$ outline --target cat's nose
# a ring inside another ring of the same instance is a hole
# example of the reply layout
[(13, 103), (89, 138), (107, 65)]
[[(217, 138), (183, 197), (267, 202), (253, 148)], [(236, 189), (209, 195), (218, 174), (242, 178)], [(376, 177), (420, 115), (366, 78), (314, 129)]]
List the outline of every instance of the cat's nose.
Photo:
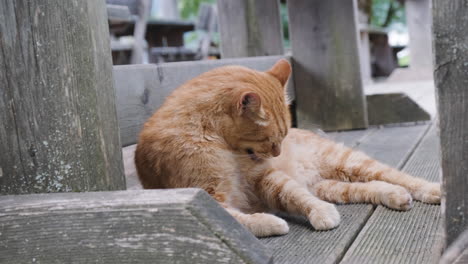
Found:
[(277, 144), (273, 143), (272, 146), (272, 155), (275, 157), (279, 156), (281, 152), (281, 147)]

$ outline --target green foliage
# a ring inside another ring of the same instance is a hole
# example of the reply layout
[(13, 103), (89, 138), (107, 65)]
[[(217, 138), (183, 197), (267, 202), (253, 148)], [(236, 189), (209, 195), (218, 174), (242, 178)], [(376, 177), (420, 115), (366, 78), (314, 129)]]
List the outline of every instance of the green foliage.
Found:
[(410, 58), (409, 54), (405, 56), (398, 59), (398, 63), (399, 67), (408, 67), (410, 63)]
[(179, 0), (178, 3), (178, 7), (180, 11), (181, 18), (186, 19), (195, 19), (198, 14), (198, 12), (200, 4), (206, 2), (206, 3), (215, 4), (217, 0)]
[(380, 27), (387, 27), (394, 23), (406, 23), (405, 18), (405, 13), (404, 6), (399, 2), (395, 0), (372, 0), (372, 12), (370, 22), (372, 25)]
[(287, 5), (285, 3), (281, 3), (280, 7), (280, 11), (281, 21), (283, 33), (283, 41), (285, 48), (289, 48), (290, 46), (289, 36), (288, 17)]

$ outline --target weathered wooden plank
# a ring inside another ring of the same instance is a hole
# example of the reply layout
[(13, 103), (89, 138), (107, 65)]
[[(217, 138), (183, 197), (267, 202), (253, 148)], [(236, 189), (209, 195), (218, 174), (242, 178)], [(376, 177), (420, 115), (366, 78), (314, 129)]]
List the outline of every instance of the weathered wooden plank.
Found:
[[(354, 205), (339, 205), (337, 209), (341, 212), (342, 221), (339, 227), (333, 230), (322, 232), (315, 231), (310, 225), (305, 218), (293, 217), (285, 217), (290, 227), (290, 232), (285, 236), (260, 239), (272, 250), (276, 263), (335, 263), (341, 260), (344, 255), (356, 236), (362, 228), (373, 211), (373, 205), (356, 204)], [(331, 137), (338, 141), (344, 141), (347, 145), (363, 151), (375, 158), (392, 166), (397, 167), (402, 164), (424, 133), (428, 126), (423, 126), (373, 129), (367, 133), (366, 130), (337, 133), (329, 133)], [(350, 132), (350, 136), (343, 136)]]
[(468, 92), (467, 88), (468, 78), (467, 70), (468, 62), (468, 15), (468, 0), (453, 0), (451, 1), (433, 1), (433, 25), (435, 60), (435, 80), (438, 105), (441, 145), (441, 154), (443, 177), (443, 187), (442, 208), (445, 221), (446, 246), (450, 245), (462, 231), (468, 228), (468, 165), (468, 120)]
[(464, 264), (468, 263), (468, 230), (465, 230), (452, 244), (444, 253), (442, 257), (441, 258), (440, 264)]
[(337, 228), (329, 231), (315, 231), (306, 218), (281, 215), (289, 224), (290, 230), (288, 234), (284, 236), (264, 238), (260, 240), (273, 252), (273, 256), (275, 263), (289, 263), (293, 264), (308, 263), (334, 263), (341, 258), (345, 250), (349, 246), (372, 212), (373, 208), (372, 205), (357, 204), (355, 205), (341, 205), (337, 207), (341, 216), (341, 223)]
[(336, 142), (342, 143), (347, 146), (350, 147), (355, 147), (359, 145), (364, 138), (379, 130), (376, 128), (368, 128), (370, 129), (362, 130), (341, 131), (339, 132), (330, 132), (326, 133), (326, 135)]
[(369, 125), (377, 125), (394, 124), (410, 122), (427, 121), (431, 119), (430, 115), (414, 101), (404, 93), (386, 93), (382, 94), (366, 95), (367, 103)]
[(134, 159), (135, 154), (136, 144), (125, 147), (122, 150), (124, 164), (124, 167), (126, 179), (126, 184), (127, 190), (136, 190), (143, 189), (143, 188), (139, 180), (136, 170)]
[(271, 257), (263, 245), (250, 233), (239, 224), (205, 192), (199, 189), (175, 189), (171, 190), (159, 190), (49, 194), (13, 196), (4, 196), (0, 201), (0, 263), (6, 263), (161, 263), (270, 263)]
[(402, 168), (424, 135), (427, 131), (429, 125), (425, 124), (420, 125), (402, 126), (384, 127), (379, 129), (364, 139), (357, 147), (357, 149), (361, 150), (371, 157), (385, 163), (390, 166), (397, 168)]
[(19, 1), (1, 1), (0, 6), (0, 82), (3, 86), (0, 90), (0, 188), (0, 194), (71, 191), (114, 190), (125, 188), (115, 103), (115, 94), (112, 81), (112, 64), (105, 1), (80, 0), (66, 1), (55, 0), (49, 1)]
[(127, 6), (117, 5), (108, 4), (106, 5), (107, 9), (107, 12), (108, 20), (110, 20), (110, 22), (115, 21), (128, 21), (131, 19), (131, 15), (128, 7)]
[[(440, 205), (432, 205), (415, 202), (414, 206), (410, 211), (406, 212), (395, 211), (379, 205), (344, 257), (342, 263), (431, 263), (438, 263), (442, 247)], [(439, 157), (439, 143), (434, 126), (425, 137), (405, 166), (403, 170), (412, 175), (426, 179), (430, 181), (438, 181), (440, 168)]]
[(108, 4), (115, 5), (126, 6), (129, 10), (132, 15), (137, 15), (138, 13), (138, 0), (106, 0), (107, 5)]
[[(289, 58), (282, 56), (269, 56), (267, 57), (262, 57), (208, 61), (184, 62), (167, 63), (156, 65), (127, 65), (114, 67), (114, 76), (116, 92), (117, 115), (118, 115), (122, 145), (125, 146), (136, 143), (137, 137), (142, 125), (164, 101), (165, 99), (172, 91), (185, 82), (205, 72), (220, 66), (231, 65), (241, 65), (254, 69), (263, 71), (268, 69), (281, 58)], [(292, 76), (288, 83), (288, 92), (291, 99), (294, 99), (293, 78)]]
[[(273, 252), (275, 263), (326, 263), (334, 263), (340, 258), (355, 236), (365, 223), (372, 211), (372, 205), (346, 205), (337, 207), (341, 214), (342, 222), (339, 227), (333, 230), (325, 232), (318, 232), (313, 229), (305, 217), (296, 217), (283, 214), (279, 215), (288, 221), (290, 227), (290, 231), (286, 236), (265, 238), (261, 239)], [(340, 142), (350, 147), (354, 147), (368, 135), (372, 133), (371, 130), (356, 130), (358, 131), (340, 132), (331, 132), (324, 135), (338, 142)]]
[(283, 35), (280, 16), (279, 5), (279, 0), (243, 0), (239, 1), (223, 0), (218, 0), (217, 4), (221, 41), (221, 52), (222, 58), (245, 57), (261, 56), (280, 55), (284, 55), (283, 40)]
[(367, 119), (366, 104), (362, 87), (359, 62), (357, 18), (357, 8), (355, 0), (346, 1), (336, 0), (297, 0), (288, 2), (289, 18), (289, 24), (293, 57), (293, 70), (295, 78), (297, 122), (299, 127), (309, 129), (317, 124), (325, 130), (343, 130), (367, 127)]

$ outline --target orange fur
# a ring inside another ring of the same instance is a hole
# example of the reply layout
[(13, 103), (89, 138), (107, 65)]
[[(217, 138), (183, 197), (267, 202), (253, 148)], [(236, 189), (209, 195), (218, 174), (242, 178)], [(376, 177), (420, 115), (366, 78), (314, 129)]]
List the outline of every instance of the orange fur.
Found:
[(281, 59), (268, 72), (260, 72), (237, 66), (222, 67), (203, 74), (186, 83), (174, 91), (160, 108), (145, 124), (140, 136), (135, 155), (137, 171), (144, 188), (167, 188), (198, 187), (204, 189), (241, 223), (258, 236), (280, 235), (289, 232), (286, 221), (266, 212), (278, 210), (306, 216), (316, 229), (324, 230), (336, 227), (339, 223), (340, 216), (334, 205), (327, 202), (347, 203), (362, 202), (382, 204), (395, 209), (406, 210), (411, 207), (412, 198), (431, 203), (440, 203), (440, 186), (405, 174), (369, 158), (365, 154), (355, 151), (305, 130), (292, 129), (284, 87), (291, 72), (291, 67), (287, 61)]

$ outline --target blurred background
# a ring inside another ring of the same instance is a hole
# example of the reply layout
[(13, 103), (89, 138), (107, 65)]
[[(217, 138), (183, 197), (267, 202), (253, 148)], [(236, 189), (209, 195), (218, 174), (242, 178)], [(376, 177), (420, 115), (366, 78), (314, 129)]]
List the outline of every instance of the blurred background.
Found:
[[(216, 59), (221, 58), (220, 45), (220, 38), (217, 23), (216, 0), (107, 0), (108, 4), (119, 6), (127, 6), (130, 13), (126, 15), (109, 16), (109, 21), (112, 44), (113, 61), (115, 65), (138, 63), (154, 63), (197, 60)], [(405, 9), (405, 1), (399, 0), (358, 0), (359, 10), (358, 20), (361, 37), (362, 63), (368, 63), (368, 68), (364, 67), (363, 80), (366, 82), (390, 76), (395, 69), (401, 67), (408, 67), (411, 63), (411, 52), (409, 48), (410, 39), (409, 35)], [(290, 47), (288, 23), (287, 0), (281, 0), (280, 9), (286, 54), (290, 53)]]

